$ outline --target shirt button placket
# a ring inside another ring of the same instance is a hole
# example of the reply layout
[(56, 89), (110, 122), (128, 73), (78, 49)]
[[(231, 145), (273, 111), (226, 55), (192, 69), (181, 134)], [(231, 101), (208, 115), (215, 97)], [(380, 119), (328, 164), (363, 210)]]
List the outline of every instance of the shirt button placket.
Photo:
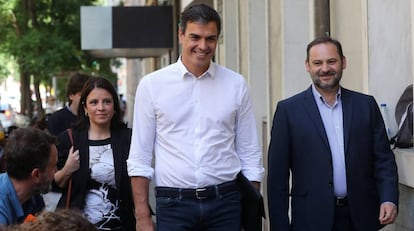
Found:
[(196, 78), (194, 78), (194, 95), (193, 93), (194, 99), (194, 150), (194, 155), (196, 163), (195, 162), (196, 166), (195, 176), (197, 180), (197, 183), (201, 183), (200, 182), (202, 175), (200, 171), (200, 163), (201, 159), (200, 152), (200, 144), (201, 140), (200, 135), (200, 120), (201, 112), (199, 94), (199, 88), (198, 90), (199, 84), (199, 80)]

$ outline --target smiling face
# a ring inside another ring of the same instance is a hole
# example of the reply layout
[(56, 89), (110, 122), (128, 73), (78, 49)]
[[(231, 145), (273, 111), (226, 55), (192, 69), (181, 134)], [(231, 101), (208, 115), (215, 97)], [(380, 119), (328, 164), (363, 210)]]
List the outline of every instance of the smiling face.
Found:
[(192, 22), (188, 22), (185, 31), (179, 30), (179, 40), (182, 47), (182, 61), (185, 67), (193, 74), (198, 77), (205, 72), (208, 68), (211, 60), (214, 54), (217, 45), (218, 37), (218, 29), (216, 23), (213, 21), (206, 23)]
[(89, 94), (86, 98), (84, 106), (84, 109), (88, 116), (91, 125), (100, 126), (110, 126), (111, 120), (114, 114), (114, 101), (111, 93), (106, 90), (102, 88), (94, 88)]
[(306, 68), (310, 75), (315, 86), (319, 91), (324, 92), (337, 92), (342, 75), (343, 70), (346, 66), (346, 61), (345, 56), (341, 58), (335, 45), (331, 43), (322, 43), (313, 46), (309, 51), (309, 59), (305, 62)]

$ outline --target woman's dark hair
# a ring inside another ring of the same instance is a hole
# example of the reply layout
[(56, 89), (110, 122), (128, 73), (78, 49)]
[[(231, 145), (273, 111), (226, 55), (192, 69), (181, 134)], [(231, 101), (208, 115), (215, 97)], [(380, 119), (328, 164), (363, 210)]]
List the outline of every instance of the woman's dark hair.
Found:
[(88, 96), (93, 89), (98, 88), (103, 89), (109, 92), (112, 96), (114, 104), (114, 112), (113, 116), (111, 120), (110, 129), (116, 129), (126, 127), (126, 125), (121, 117), (122, 113), (120, 107), (118, 95), (114, 87), (109, 80), (102, 77), (91, 77), (85, 84), (83, 88), (81, 93), (80, 104), (78, 108), (78, 121), (74, 128), (83, 129), (87, 129), (89, 126), (89, 118), (85, 114), (84, 108), (86, 104), (86, 100)]
[(192, 22), (201, 23), (206, 24), (210, 22), (215, 22), (217, 27), (218, 34), (216, 35), (219, 35), (221, 31), (221, 20), (219, 15), (216, 10), (211, 7), (204, 4), (195, 4), (187, 7), (181, 14), (181, 16), (179, 22), (179, 27), (184, 34), (185, 32), (187, 24), (187, 23)]
[(26, 179), (31, 173), (33, 169), (38, 168), (43, 172), (47, 169), (49, 162), (52, 144), (57, 144), (56, 137), (36, 128), (28, 127), (26, 128), (19, 128), (13, 131), (8, 139), (5, 149), (5, 155), (7, 172), (9, 176), (15, 179), (20, 180)]

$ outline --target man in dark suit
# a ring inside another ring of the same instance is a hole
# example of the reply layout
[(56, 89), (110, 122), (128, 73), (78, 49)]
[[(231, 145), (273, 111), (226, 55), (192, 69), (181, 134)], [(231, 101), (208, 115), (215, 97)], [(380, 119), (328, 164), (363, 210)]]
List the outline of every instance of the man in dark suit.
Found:
[(397, 217), (398, 195), (398, 173), (393, 153), (390, 149), (383, 121), (377, 103), (373, 97), (345, 89), (340, 86), (342, 72), (346, 65), (340, 42), (328, 37), (314, 39), (307, 47), (306, 69), (310, 74), (313, 84), (306, 90), (290, 98), (280, 101), (277, 106), (274, 118), (269, 149), (268, 172), (268, 196), (270, 223), (271, 230), (336, 231), (371, 231), (380, 229), (384, 225), (393, 223)]

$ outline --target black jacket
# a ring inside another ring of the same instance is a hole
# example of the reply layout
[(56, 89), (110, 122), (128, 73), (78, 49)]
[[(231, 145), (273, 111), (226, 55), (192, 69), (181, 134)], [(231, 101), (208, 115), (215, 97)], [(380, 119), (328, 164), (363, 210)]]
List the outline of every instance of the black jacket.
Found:
[[(126, 161), (128, 157), (131, 137), (131, 129), (125, 128), (111, 131), (111, 144), (114, 156), (115, 175), (115, 179), (117, 190), (117, 194), (120, 201), (120, 214), (121, 222), (123, 226), (123, 230), (135, 230), (135, 219), (134, 214), (132, 193), (130, 181), (127, 171)], [(80, 157), (80, 168), (72, 174), (72, 187), (70, 201), (70, 208), (83, 209), (88, 183), (90, 177), (89, 162), (89, 155), (88, 134), (87, 130), (80, 130), (82, 131), (73, 130), (73, 137), (75, 150), (79, 149)], [(71, 144), (67, 130), (58, 136), (59, 142), (58, 147), (58, 159), (57, 168), (59, 169), (63, 168), (68, 155)], [(62, 189), (62, 196), (59, 201), (57, 207), (60, 208), (65, 208), (67, 197), (67, 188)]]
[(47, 119), (47, 128), (50, 133), (56, 136), (57, 136), (68, 128), (70, 128), (77, 120), (77, 116), (72, 113), (68, 108), (68, 106), (65, 106), (65, 107), (51, 114)]

